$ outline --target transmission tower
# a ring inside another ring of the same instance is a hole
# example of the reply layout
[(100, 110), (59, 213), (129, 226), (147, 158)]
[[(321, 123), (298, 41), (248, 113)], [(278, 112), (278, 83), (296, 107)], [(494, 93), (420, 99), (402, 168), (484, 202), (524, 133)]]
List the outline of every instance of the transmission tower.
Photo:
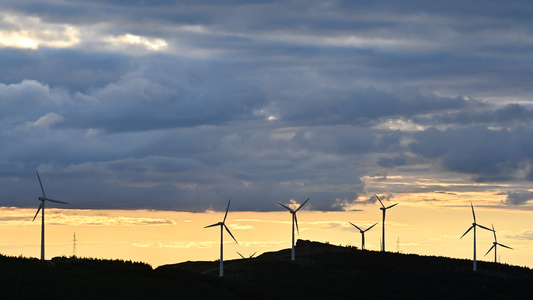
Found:
[(396, 244), (396, 247), (397, 253), (400, 253), (400, 240), (399, 236), (398, 236)]
[(73, 257), (76, 257), (76, 251), (77, 241), (75, 233), (74, 232), (73, 239)]

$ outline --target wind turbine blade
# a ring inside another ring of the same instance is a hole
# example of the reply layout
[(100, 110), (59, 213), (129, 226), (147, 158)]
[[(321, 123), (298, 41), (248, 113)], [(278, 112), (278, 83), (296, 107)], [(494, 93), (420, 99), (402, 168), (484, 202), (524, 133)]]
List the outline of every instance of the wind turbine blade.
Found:
[(203, 227), (206, 228), (213, 227), (221, 225), (220, 221), (219, 223), (217, 223)]
[(460, 238), (464, 237), (472, 228), (474, 228), (475, 225), (472, 225)]
[(491, 231), (493, 230), (491, 229), (486, 227), (478, 224), (476, 224), (477, 226), (486, 230)]
[(363, 231), (365, 232), (369, 230), (374, 227), (374, 226), (378, 224), (379, 223), (376, 223), (374, 224), (365, 230)]
[(226, 230), (234, 240), (238, 245), (238, 242), (228, 228), (225, 224), (222, 224)]
[(279, 203), (278, 202), (279, 205), (287, 209), (292, 212), (293, 212), (293, 210), (287, 206), (283, 204)]
[(508, 246), (498, 243), (497, 242), (498, 245), (509, 249), (514, 250), (514, 249)]
[(49, 199), (47, 198), (44, 200), (56, 203), (68, 204), (69, 203), (57, 200)]
[(395, 203), (397, 204), (394, 204), (390, 206), (385, 208), (386, 209), (392, 208), (393, 207), (397, 205), (399, 203)]
[(252, 258), (253, 258), (257, 252), (255, 252), (249, 257)]
[(493, 224), (490, 225), (492, 225), (492, 230), (494, 235), (494, 239), (496, 243), (497, 241), (497, 239), (495, 230)]
[(240, 257), (244, 259), (244, 256), (237, 251), (236, 251)]
[(476, 223), (476, 219), (474, 210), (473, 205), (471, 202), (471, 207), (473, 215), (474, 223)]
[(43, 205), (42, 201), (38, 208), (37, 212), (34, 217), (32, 221), (33, 222), (39, 213)]
[(376, 193), (375, 196), (378, 200), (383, 208), (385, 208), (385, 207), (382, 202), (381, 200), (377, 195)]
[(44, 198), (46, 198), (44, 190), (41, 179), (37, 170), (36, 169), (36, 174), (37, 174), (40, 185), (43, 195)]
[(299, 236), (299, 231), (297, 217), (295, 212), (293, 215), (293, 216), (297, 231), (297, 232)]
[(225, 223), (226, 218), (228, 214), (229, 209), (231, 201), (231, 199), (229, 199), (228, 205), (226, 210), (224, 218), (222, 222), (223, 223)]
[(350, 222), (349, 221), (350, 224), (359, 230), (361, 231), (363, 230), (354, 224)]
[(493, 246), (489, 249), (485, 255), (486, 256), (494, 247), (495, 249), (495, 245), (497, 244), (493, 244)]
[(305, 200), (307, 201), (302, 202), (304, 203), (300, 205), (295, 211), (296, 212), (299, 210), (309, 201), (310, 197)]

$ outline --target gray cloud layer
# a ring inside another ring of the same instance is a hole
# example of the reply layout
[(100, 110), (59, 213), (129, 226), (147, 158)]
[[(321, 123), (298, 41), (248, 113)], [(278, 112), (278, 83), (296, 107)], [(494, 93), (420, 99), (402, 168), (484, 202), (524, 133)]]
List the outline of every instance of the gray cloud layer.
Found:
[[(57, 198), (69, 199), (73, 208), (138, 208), (203, 210), (209, 207), (222, 208), (224, 199), (233, 198), (236, 210), (277, 210), (275, 202), (310, 198), (313, 209), (328, 210), (339, 209), (337, 203), (350, 203), (362, 195), (360, 204), (370, 197), (362, 177), (408, 166), (432, 166), (432, 172), (446, 171), (469, 175), (472, 182), (525, 182), (533, 179), (531, 142), (533, 109), (529, 98), (532, 93), (532, 6), (527, 2), (471, 1), (467, 3), (404, 1), (375, 1), (365, 4), (346, 1), (55, 1), (49, 0), (0, 3), (0, 170), (1, 206), (34, 206), (39, 190), (33, 170), (40, 169), (47, 188)], [(505, 203), (511, 205), (524, 203), (509, 196)]]

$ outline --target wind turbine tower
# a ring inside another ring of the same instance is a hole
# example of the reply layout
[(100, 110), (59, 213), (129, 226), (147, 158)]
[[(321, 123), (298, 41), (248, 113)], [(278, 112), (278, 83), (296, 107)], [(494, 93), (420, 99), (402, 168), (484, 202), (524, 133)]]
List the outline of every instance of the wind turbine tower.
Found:
[(308, 199), (296, 209), (294, 210), (291, 208), (283, 204), (279, 203), (278, 204), (283, 207), (287, 209), (292, 215), (292, 245), (291, 260), (294, 261), (295, 259), (295, 236), (294, 229), (296, 224), (296, 229), (299, 235), (299, 233), (298, 224), (296, 215), (297, 211), (301, 209), (308, 201), (311, 198), (306, 198)]
[(47, 201), (55, 203), (68, 204), (67, 202), (66, 202), (50, 199), (46, 197), (42, 182), (38, 172), (36, 171), (37, 176), (39, 181), (43, 196), (38, 198), (41, 202), (32, 222), (33, 222), (41, 210), (42, 208), (42, 216), (41, 237), (41, 260), (45, 260), (45, 202)]
[(380, 207), (380, 210), (382, 210), (382, 223), (383, 221), (382, 228), (382, 234), (381, 251), (384, 252), (385, 252), (385, 224), (386, 210), (391, 208), (397, 205), (399, 203), (396, 203), (387, 207), (384, 206), (380, 198), (375, 194), (375, 196), (379, 201), (382, 207)]
[(473, 215), (473, 218), (474, 222), (473, 222), (471, 227), (459, 238), (461, 238), (466, 235), (469, 231), (473, 229), (473, 234), (474, 238), (473, 243), (473, 270), (476, 271), (477, 271), (477, 267), (476, 250), (476, 227), (479, 227), (489, 231), (493, 231), (492, 230), (484, 226), (480, 225), (476, 223), (476, 218), (472, 202), (471, 205), (471, 207)]
[(365, 248), (365, 235), (364, 235), (366, 231), (368, 231), (374, 227), (377, 223), (374, 224), (368, 228), (364, 230), (361, 229), (361, 228), (350, 222), (349, 223), (360, 231), (362, 238), (362, 244), (361, 249), (364, 250)]
[(206, 228), (220, 226), (221, 233), (220, 236), (220, 273), (219, 273), (222, 278), (224, 274), (223, 263), (223, 238), (224, 228), (227, 231), (237, 244), (239, 243), (237, 241), (228, 228), (225, 223), (228, 213), (231, 201), (231, 198), (228, 203), (224, 218), (222, 222), (220, 222), (210, 225), (203, 227)]
[(497, 250), (497, 246), (501, 246), (505, 248), (507, 248), (512, 250), (514, 249), (510, 247), (499, 243), (497, 242), (496, 233), (496, 232), (493, 225), (492, 226), (492, 230), (494, 235), (494, 239), (493, 246), (489, 249), (485, 255), (486, 256), (493, 248), (494, 250), (494, 262), (497, 263), (498, 261)]

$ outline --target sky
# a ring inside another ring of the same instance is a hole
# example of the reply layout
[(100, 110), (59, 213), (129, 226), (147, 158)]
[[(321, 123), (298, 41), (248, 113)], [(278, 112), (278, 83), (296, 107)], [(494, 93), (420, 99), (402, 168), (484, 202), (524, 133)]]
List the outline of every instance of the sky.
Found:
[[(524, 218), (533, 209), (533, 147), (532, 24), (533, 5), (526, 1), (373, 1), (367, 4), (350, 1), (90, 1), (31, 0), (0, 2), (0, 208), (0, 228), (32, 228), (37, 238), (39, 225), (31, 222), (41, 191), (34, 171), (39, 170), (48, 197), (69, 202), (67, 216), (80, 212), (93, 217), (104, 213), (116, 217), (139, 211), (170, 223), (150, 225), (134, 218), (137, 227), (164, 228), (180, 225), (181, 212), (212, 224), (231, 197), (232, 211), (267, 216), (287, 213), (277, 203), (301, 203), (311, 196), (304, 213), (319, 212), (333, 216), (344, 213), (346, 221), (361, 217), (365, 225), (381, 219), (374, 194), (380, 195), (387, 206), (397, 202), (407, 220), (402, 224), (423, 231), (422, 226), (444, 230), (444, 216), (421, 224), (418, 219), (433, 212), (461, 216), (455, 238), (471, 223), (470, 202), (493, 217), (483, 224), (494, 223), (507, 241), (533, 248), (533, 223)], [(57, 227), (82, 226), (77, 219), (74, 224), (57, 223)], [(422, 246), (411, 251), (428, 253)], [(59, 209), (60, 203), (46, 206)]]

